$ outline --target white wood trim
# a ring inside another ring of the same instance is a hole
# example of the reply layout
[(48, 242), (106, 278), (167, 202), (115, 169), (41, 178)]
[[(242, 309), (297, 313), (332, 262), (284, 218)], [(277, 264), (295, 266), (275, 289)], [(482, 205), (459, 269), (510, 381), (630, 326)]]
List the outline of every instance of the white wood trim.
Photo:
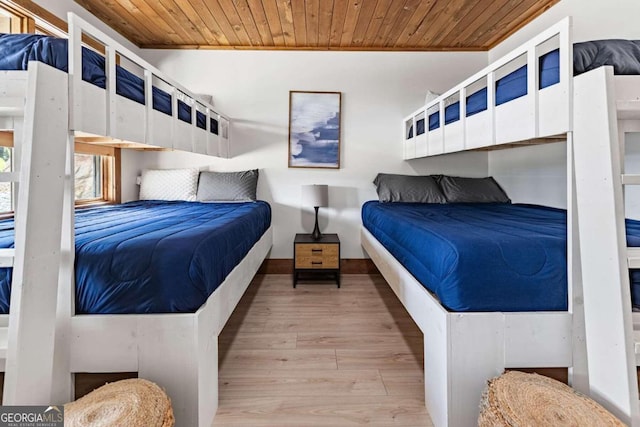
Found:
[(463, 313), (449, 312), (442, 307), (434, 296), (425, 289), (363, 226), (361, 232), (361, 244), (424, 335), (425, 365), (425, 399), (427, 408), (435, 426), (466, 427), (477, 423), (480, 398), (487, 380), (502, 373), (507, 367), (569, 367), (572, 362), (572, 315), (568, 312), (529, 312), (507, 313), (497, 312), (475, 313)]

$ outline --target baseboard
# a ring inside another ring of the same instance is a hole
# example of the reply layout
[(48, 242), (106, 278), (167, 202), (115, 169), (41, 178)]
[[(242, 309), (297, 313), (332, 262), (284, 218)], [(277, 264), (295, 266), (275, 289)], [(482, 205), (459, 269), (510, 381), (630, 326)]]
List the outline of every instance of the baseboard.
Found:
[[(374, 263), (369, 259), (341, 259), (341, 274), (378, 274), (379, 272)], [(260, 268), (257, 274), (293, 274), (293, 259), (265, 259)]]
[(259, 269), (257, 274), (293, 274), (293, 259), (265, 259)]
[(368, 259), (341, 259), (341, 274), (379, 274), (379, 271), (375, 265), (372, 260), (367, 258)]

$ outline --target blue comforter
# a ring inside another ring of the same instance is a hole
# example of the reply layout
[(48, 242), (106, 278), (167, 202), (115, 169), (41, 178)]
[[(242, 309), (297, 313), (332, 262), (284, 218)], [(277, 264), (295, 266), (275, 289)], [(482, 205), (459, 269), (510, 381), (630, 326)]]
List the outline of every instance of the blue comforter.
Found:
[[(76, 217), (76, 313), (145, 313), (194, 312), (203, 304), (270, 226), (271, 216), (269, 205), (265, 202), (239, 203), (212, 203), (145, 201), (95, 208), (78, 210)], [(12, 269), (0, 269), (0, 312), (8, 313)], [(13, 220), (0, 221), (0, 247), (13, 247)]]
[[(384, 203), (369, 201), (362, 207), (362, 223), (377, 239), (420, 283), (437, 296), (443, 306), (452, 311), (542, 311), (567, 309), (566, 236), (566, 211), (542, 206), (511, 204), (452, 204)], [(640, 246), (640, 222), (627, 220), (628, 246)], [(635, 287), (640, 286), (640, 276), (635, 271), (631, 276)]]
[[(27, 70), (28, 61), (39, 61), (66, 72), (68, 71), (68, 40), (49, 36), (30, 34), (0, 34), (0, 70)], [(105, 60), (103, 56), (89, 49), (82, 47), (82, 79), (104, 89), (106, 85)], [(145, 104), (144, 80), (119, 66), (116, 69), (116, 93), (141, 104)], [(172, 110), (171, 95), (153, 86), (153, 108), (171, 116)], [(192, 108), (183, 102), (178, 100), (178, 116), (180, 120), (191, 123)], [(206, 115), (197, 111), (196, 122), (199, 128), (206, 128)], [(214, 131), (214, 121), (217, 135), (217, 121), (213, 118), (210, 129)]]

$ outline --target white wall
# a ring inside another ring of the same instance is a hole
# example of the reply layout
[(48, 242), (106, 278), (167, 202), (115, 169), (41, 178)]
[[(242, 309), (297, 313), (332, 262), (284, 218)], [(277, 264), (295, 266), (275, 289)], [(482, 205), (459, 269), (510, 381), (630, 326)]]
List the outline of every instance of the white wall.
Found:
[[(489, 152), (489, 173), (497, 179), (514, 201), (534, 203), (558, 207), (566, 208), (566, 143), (559, 143), (539, 146)], [(573, 42), (607, 38), (619, 38), (640, 39), (640, 27), (637, 23), (637, 19), (640, 15), (640, 0), (616, 0), (612, 1), (594, 0), (563, 0), (489, 52), (489, 61), (494, 61), (538, 33), (567, 16), (573, 16)], [(629, 167), (640, 171), (640, 154), (633, 154), (636, 146), (630, 145)], [(627, 213), (633, 216), (640, 213), (640, 193), (637, 202)], [(635, 204), (630, 197), (627, 203)]]
[[(258, 197), (269, 202), (273, 209), (274, 243), (270, 258), (291, 258), (293, 235), (298, 232), (310, 232), (313, 227), (313, 216), (310, 209), (300, 210), (300, 187), (304, 184), (329, 184), (330, 208), (320, 209), (322, 232), (339, 232), (344, 258), (357, 258), (365, 256), (359, 242), (360, 208), (364, 201), (376, 198), (375, 189), (371, 182), (378, 172), (421, 174), (442, 172), (472, 176), (486, 175), (488, 166), (486, 153), (466, 153), (405, 162), (401, 157), (402, 118), (423, 104), (426, 90), (443, 91), (486, 65), (486, 53), (412, 53), (342, 52), (228, 51), (158, 51), (143, 51), (146, 58), (195, 92), (213, 94), (215, 106), (234, 119), (232, 130), (232, 159), (225, 160), (187, 153), (169, 152), (126, 152), (123, 158), (123, 182), (125, 199), (135, 199), (137, 189), (133, 183), (136, 175), (145, 167), (176, 167), (195, 166), (224, 171), (260, 168)], [(341, 169), (333, 170), (288, 168), (288, 126), (289, 90), (342, 91)]]
[(514, 203), (532, 203), (561, 208), (566, 208), (566, 142), (556, 143), (493, 151), (489, 153), (488, 165), (490, 174), (495, 177)]

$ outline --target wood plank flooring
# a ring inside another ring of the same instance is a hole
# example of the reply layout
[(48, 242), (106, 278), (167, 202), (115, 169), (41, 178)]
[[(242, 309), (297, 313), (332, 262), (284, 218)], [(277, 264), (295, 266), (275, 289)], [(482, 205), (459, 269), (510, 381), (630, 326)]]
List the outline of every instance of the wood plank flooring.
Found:
[(214, 426), (347, 426), (356, 425), (385, 426), (432, 426), (431, 421), (424, 405), (423, 361), (422, 334), (379, 274), (343, 275), (340, 290), (330, 283), (310, 283), (302, 281), (293, 290), (291, 275), (268, 274), (256, 276), (219, 337), (219, 378), (220, 400)]

